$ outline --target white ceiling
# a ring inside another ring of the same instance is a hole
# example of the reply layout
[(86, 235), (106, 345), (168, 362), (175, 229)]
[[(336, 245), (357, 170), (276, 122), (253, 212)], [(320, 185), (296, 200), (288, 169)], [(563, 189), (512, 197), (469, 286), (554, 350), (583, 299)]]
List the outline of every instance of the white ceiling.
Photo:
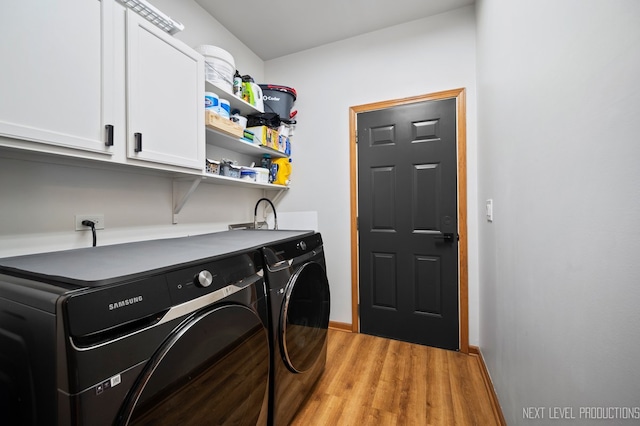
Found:
[(475, 0), (296, 0), (194, 0), (263, 60), (268, 60), (387, 27), (434, 15), (474, 3)]

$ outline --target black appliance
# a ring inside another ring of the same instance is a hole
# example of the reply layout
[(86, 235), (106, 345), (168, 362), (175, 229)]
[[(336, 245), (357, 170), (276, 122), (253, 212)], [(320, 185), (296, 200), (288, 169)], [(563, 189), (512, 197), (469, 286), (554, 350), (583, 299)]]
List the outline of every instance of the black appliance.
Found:
[[(270, 231), (261, 233), (232, 231), (208, 235), (89, 248), (0, 259), (0, 424), (37, 425), (77, 425), (152, 424), (160, 418), (164, 424), (267, 424), (270, 371), (270, 331), (261, 252), (253, 249), (275, 241), (304, 235), (310, 232)], [(298, 293), (286, 292), (293, 309), (314, 309), (315, 294), (306, 302), (298, 303)], [(295, 271), (274, 266), (273, 279)], [(317, 345), (326, 338), (305, 332)], [(326, 333), (325, 314), (321, 324), (311, 323)], [(296, 260), (291, 268), (301, 267)], [(328, 301), (323, 307), (328, 312)]]
[(271, 323), (272, 341), (270, 396), (270, 423), (276, 426), (288, 425), (307, 398), (324, 370), (326, 362), (327, 338), (330, 308), (330, 295), (327, 277), (323, 245), (321, 235), (317, 233), (312, 235), (294, 237), (287, 241), (275, 243), (263, 248)]

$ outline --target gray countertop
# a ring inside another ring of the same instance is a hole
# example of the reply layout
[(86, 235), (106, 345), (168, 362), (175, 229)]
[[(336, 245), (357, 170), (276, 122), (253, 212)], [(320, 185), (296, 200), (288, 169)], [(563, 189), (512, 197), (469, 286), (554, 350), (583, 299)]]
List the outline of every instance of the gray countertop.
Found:
[(157, 272), (203, 260), (240, 253), (297, 237), (313, 234), (313, 231), (265, 230), (235, 230), (194, 236), (154, 240), (86, 248), (5, 258), (0, 259), (0, 272), (35, 279), (42, 279), (82, 286), (97, 286), (132, 278), (147, 273)]

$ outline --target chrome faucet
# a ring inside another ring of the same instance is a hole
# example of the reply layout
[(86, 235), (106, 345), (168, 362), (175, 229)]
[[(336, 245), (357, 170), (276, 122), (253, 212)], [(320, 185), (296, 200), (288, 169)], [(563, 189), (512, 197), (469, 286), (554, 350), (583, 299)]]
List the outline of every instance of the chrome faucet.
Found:
[[(257, 219), (257, 212), (260, 202), (265, 201), (269, 203), (273, 211), (274, 215), (274, 230), (278, 229), (277, 217), (276, 210), (272, 202), (267, 198), (262, 198), (257, 201), (257, 202), (255, 206), (254, 213), (254, 229), (257, 229), (258, 224)], [(268, 224), (267, 227), (268, 229)]]

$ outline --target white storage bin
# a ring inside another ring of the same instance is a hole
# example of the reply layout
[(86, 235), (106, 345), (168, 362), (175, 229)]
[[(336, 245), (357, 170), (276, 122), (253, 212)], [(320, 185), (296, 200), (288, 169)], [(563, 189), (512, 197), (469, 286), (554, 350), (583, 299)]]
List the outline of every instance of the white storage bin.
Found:
[(255, 170), (256, 174), (256, 182), (259, 183), (269, 183), (269, 170), (265, 168), (255, 167), (252, 169)]
[(205, 79), (232, 93), (233, 87), (233, 78), (236, 69), (233, 56), (228, 52), (220, 47), (209, 45), (202, 45), (194, 49), (205, 57)]

